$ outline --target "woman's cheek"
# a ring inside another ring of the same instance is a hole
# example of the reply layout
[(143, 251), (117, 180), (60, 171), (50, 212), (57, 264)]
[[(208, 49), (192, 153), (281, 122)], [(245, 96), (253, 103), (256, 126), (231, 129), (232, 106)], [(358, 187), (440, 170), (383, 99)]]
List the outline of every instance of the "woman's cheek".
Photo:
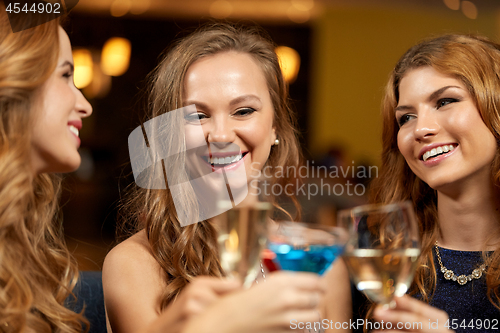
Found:
[(408, 161), (408, 155), (412, 152), (411, 143), (410, 133), (408, 133), (408, 131), (401, 130), (398, 132), (397, 141), (399, 150), (406, 160)]

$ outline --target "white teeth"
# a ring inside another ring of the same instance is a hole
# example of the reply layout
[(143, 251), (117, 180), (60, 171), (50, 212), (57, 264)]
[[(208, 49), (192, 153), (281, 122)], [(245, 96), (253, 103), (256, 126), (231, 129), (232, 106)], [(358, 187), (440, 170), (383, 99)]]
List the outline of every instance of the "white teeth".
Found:
[(239, 161), (242, 157), (241, 153), (237, 155), (235, 155), (224, 157), (219, 157), (221, 158), (214, 157), (210, 158), (210, 163), (213, 164), (220, 164), (218, 165), (226, 164), (230, 164)]
[(78, 137), (79, 135), (79, 130), (75, 127), (73, 125), (69, 125), (69, 130), (73, 133)]
[(425, 161), (429, 159), (431, 157), (435, 156), (444, 152), (445, 153), (449, 151), (452, 151), (455, 147), (452, 145), (446, 145), (435, 148), (431, 149), (431, 150), (424, 153), (423, 157), (423, 161)]

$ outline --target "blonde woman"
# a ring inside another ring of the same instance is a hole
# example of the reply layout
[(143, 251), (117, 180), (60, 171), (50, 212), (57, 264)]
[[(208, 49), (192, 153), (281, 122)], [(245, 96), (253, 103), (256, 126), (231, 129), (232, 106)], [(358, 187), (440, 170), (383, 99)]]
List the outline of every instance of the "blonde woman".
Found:
[[(92, 107), (73, 83), (73, 61), (69, 38), (56, 19), (13, 34), (4, 6), (0, 6), (0, 216), (0, 332), (80, 332), (89, 330), (88, 322), (82, 313), (76, 313), (63, 306), (77, 283), (78, 270), (64, 243), (60, 221), (57, 217), (61, 177), (56, 174), (75, 170), (80, 164), (78, 131), (82, 128), (82, 119), (91, 115)], [(218, 300), (218, 293), (237, 289), (239, 285), (230, 282), (201, 280), (195, 283), (196, 293), (186, 292), (179, 300), (193, 305), (198, 293), (213, 294), (212, 301)], [(185, 318), (174, 309), (143, 328), (142, 332), (165, 332), (185, 325)], [(19, 24), (30, 24), (26, 21)]]
[(68, 37), (56, 19), (29, 29), (13, 33), (3, 6), (0, 11), (0, 216), (0, 329), (7, 332), (80, 332), (85, 321), (84, 316), (65, 309), (64, 302), (70, 294), (77, 280), (78, 271), (62, 239), (61, 221), (57, 217), (61, 178), (56, 174), (75, 170), (80, 164), (78, 131), (82, 128), (82, 119), (92, 114), (92, 108), (73, 83), (73, 65), (71, 47)]
[[(103, 270), (104, 293), (107, 313), (113, 333), (134, 332), (150, 323), (169, 307), (190, 316), (207, 319), (189, 324), (199, 328), (198, 332), (280, 332), (289, 329), (291, 320), (306, 321), (317, 320), (318, 314), (314, 309), (323, 290), (317, 277), (309, 274), (280, 274), (266, 278), (266, 282), (248, 290), (224, 294), (219, 303), (213, 303), (215, 293), (199, 295), (195, 308), (184, 309), (183, 302), (178, 301), (185, 289), (195, 293), (197, 277), (206, 276), (220, 278), (225, 275), (219, 263), (215, 229), (209, 218), (187, 226), (182, 225), (178, 207), (174, 207), (172, 189), (161, 190), (136, 188), (129, 197), (130, 222), (136, 233), (113, 249), (106, 258)], [(216, 172), (244, 169), (243, 182), (247, 183), (265, 167), (273, 174), (272, 169), (281, 166), (298, 167), (299, 153), (293, 114), (289, 108), (287, 90), (273, 45), (258, 29), (222, 24), (206, 26), (178, 42), (162, 60), (152, 75), (152, 83), (149, 119), (155, 118), (185, 106), (182, 118), (171, 116), (179, 122), (165, 124), (169, 129), (182, 128), (195, 121), (201, 125), (202, 143), (213, 150), (209, 153), (185, 156), (192, 162), (190, 166), (204, 165)], [(165, 163), (165, 168), (173, 168), (178, 171), (180, 179), (189, 179), (196, 170), (186, 167), (182, 157)], [(183, 203), (194, 202), (194, 209), (184, 209), (189, 213), (196, 210), (196, 200), (193, 187), (186, 186)], [(181, 135), (172, 137), (168, 144), (190, 147)], [(293, 183), (288, 177), (272, 180), (283, 186)], [(216, 326), (207, 323), (219, 322)], [(207, 158), (215, 156), (217, 160)]]

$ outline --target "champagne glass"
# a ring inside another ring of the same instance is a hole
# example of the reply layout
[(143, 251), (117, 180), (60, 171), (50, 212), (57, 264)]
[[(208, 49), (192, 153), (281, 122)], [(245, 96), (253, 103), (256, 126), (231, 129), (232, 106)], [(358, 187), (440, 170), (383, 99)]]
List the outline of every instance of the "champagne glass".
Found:
[(358, 290), (362, 291), (370, 299), (388, 308), (395, 307), (394, 296), (403, 296), (411, 285), (420, 253), (419, 233), (412, 205), (409, 201), (405, 202), (382, 205), (369, 205), (361, 206), (348, 210), (338, 212), (338, 223), (349, 231), (350, 237), (342, 257), (346, 264), (350, 275)]
[(275, 262), (284, 270), (312, 272), (322, 275), (343, 251), (344, 246), (348, 238), (348, 234), (343, 228), (332, 226), (319, 224), (292, 222), (281, 222), (270, 225), (268, 247), (275, 255)]
[(260, 256), (263, 249), (265, 248), (267, 239), (267, 224), (272, 206), (270, 202), (262, 201), (262, 196), (254, 196), (251, 192), (252, 197), (246, 200), (234, 207), (232, 202), (223, 200), (218, 202), (219, 208), (226, 211), (213, 219), (213, 223), (218, 233), (217, 240), (221, 265), (228, 277), (240, 279), (245, 287), (249, 287), (255, 280), (260, 270)]

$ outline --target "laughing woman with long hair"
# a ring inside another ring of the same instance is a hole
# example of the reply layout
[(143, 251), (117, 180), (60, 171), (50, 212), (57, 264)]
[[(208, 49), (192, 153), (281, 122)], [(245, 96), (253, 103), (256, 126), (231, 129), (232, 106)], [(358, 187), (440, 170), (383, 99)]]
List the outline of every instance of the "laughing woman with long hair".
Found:
[[(187, 135), (174, 135), (171, 140), (160, 140), (170, 146), (178, 145), (188, 151), (185, 155), (165, 162), (165, 168), (173, 169), (180, 174), (179, 179), (195, 178), (193, 171), (198, 164), (220, 172), (232, 170), (245, 170), (241, 178), (245, 184), (264, 169), (269, 170), (280, 166), (297, 167), (300, 154), (294, 126), (294, 117), (289, 107), (287, 89), (272, 42), (257, 29), (225, 24), (216, 24), (204, 27), (178, 42), (163, 59), (152, 75), (148, 120), (170, 115), (171, 121), (160, 125), (167, 133), (189, 127), (195, 122), (200, 124), (200, 147), (210, 147), (211, 151), (192, 156)], [(197, 199), (194, 190), (186, 180), (185, 191), (180, 194), (172, 189), (135, 188), (128, 199), (129, 219), (136, 233), (113, 249), (106, 258), (103, 269), (103, 278), (106, 309), (113, 333), (133, 332), (149, 323), (168, 307), (180, 310), (186, 306), (185, 315), (202, 314), (217, 294), (228, 293), (227, 289), (199, 295), (190, 306), (178, 300), (185, 290), (196, 291), (194, 282), (201, 276), (210, 276), (217, 281), (225, 275), (219, 262), (215, 228), (209, 218), (183, 227), (181, 212), (199, 216), (198, 203), (208, 199), (208, 210), (216, 205), (214, 193)], [(254, 288), (231, 295), (220, 305), (219, 320), (216, 326), (205, 324), (197, 332), (276, 332), (289, 329), (290, 320), (312, 321), (318, 318), (315, 306), (322, 291), (318, 277), (311, 274), (299, 273), (294, 276), (286, 274), (270, 277)], [(181, 197), (180, 203), (192, 208), (181, 209), (174, 205), (174, 195)], [(292, 182), (284, 177), (272, 180), (283, 186)], [(185, 107), (180, 116), (172, 111)], [(191, 159), (188, 167), (182, 158)]]
[[(383, 106), (383, 148), (381, 174), (372, 187), (372, 202), (390, 203), (409, 200), (413, 203), (419, 225), (422, 249), (414, 280), (408, 293), (414, 297), (397, 298), (395, 309), (373, 309), (374, 318), (397, 327), (397, 323), (421, 323), (420, 332), (438, 332), (450, 329), (460, 332), (475, 332), (500, 328), (500, 170), (500, 45), (478, 36), (458, 35), (445, 35), (424, 41), (408, 50), (396, 65), (387, 84)], [(344, 305), (350, 309), (348, 300)], [(335, 316), (331, 310), (328, 315)]]
[(82, 323), (87, 323), (82, 314), (75, 313), (65, 307), (65, 302), (76, 284), (78, 273), (76, 265), (65, 246), (62, 233), (58, 202), (61, 186), (61, 179), (56, 173), (73, 171), (80, 165), (80, 157), (77, 150), (80, 142), (77, 133), (81, 126), (81, 119), (90, 115), (93, 109), (73, 83), (73, 64), (70, 42), (57, 19), (13, 34), (4, 7), (0, 6), (0, 326), (0, 330), (6, 332), (82, 332)]
[[(61, 220), (58, 216), (58, 200), (61, 188), (61, 177), (57, 174), (73, 171), (79, 166), (81, 160), (77, 150), (80, 144), (79, 133), (83, 119), (92, 113), (92, 107), (73, 83), (73, 60), (69, 38), (56, 19), (13, 34), (4, 6), (0, 6), (0, 217), (0, 332), (80, 332), (89, 330), (89, 323), (82, 313), (75, 313), (69, 309), (73, 296), (72, 292), (78, 280), (77, 267), (64, 242)], [(174, 311), (166, 311), (164, 315), (142, 328), (142, 332), (163, 332), (184, 327), (185, 319)], [(236, 289), (237, 285), (227, 282), (199, 280), (195, 284), (195, 292), (186, 291), (180, 298), (180, 302), (189, 302), (200, 293), (221, 292)], [(33, 23), (28, 16), (15, 23), (27, 25)], [(197, 322), (193, 322), (193, 332), (197, 332)], [(214, 293), (212, 301), (218, 298)]]

